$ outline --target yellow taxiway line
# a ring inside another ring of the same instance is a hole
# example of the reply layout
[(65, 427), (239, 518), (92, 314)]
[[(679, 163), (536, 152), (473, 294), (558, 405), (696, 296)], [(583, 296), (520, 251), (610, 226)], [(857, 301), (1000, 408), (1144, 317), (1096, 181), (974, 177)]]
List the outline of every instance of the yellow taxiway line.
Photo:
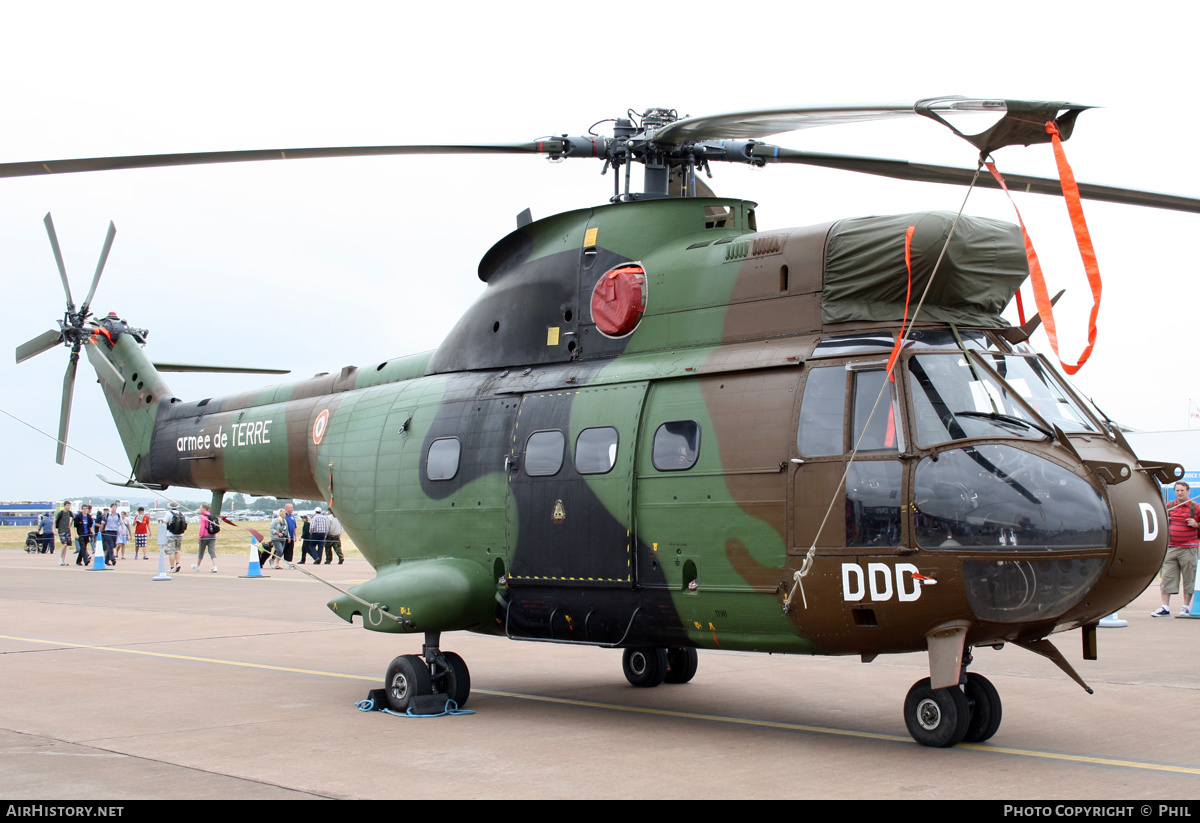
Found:
[[(473, 688), (473, 694), (636, 714), (641, 714), (727, 724), (894, 742), (911, 743), (911, 738), (905, 736), (709, 714), (657, 708), (632, 706), (576, 699)], [(0, 635), (2, 640), (214, 664), (370, 682), (376, 683), (378, 678), (352, 674), (153, 651), (6, 635)], [(989, 753), (1147, 771), (1200, 776), (1200, 768), (1160, 763), (1006, 747), (987, 744), (960, 743), (956, 748)]]

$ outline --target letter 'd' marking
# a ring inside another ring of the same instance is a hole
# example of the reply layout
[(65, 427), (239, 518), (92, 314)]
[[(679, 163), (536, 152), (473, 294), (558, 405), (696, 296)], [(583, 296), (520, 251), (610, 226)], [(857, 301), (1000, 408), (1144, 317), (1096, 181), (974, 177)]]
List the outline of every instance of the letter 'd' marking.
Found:
[(1150, 542), (1157, 538), (1158, 534), (1158, 523), (1156, 513), (1152, 506), (1146, 503), (1139, 503), (1139, 507), (1141, 511), (1142, 515), (1144, 530), (1143, 538), (1145, 542)]
[[(861, 601), (865, 594), (863, 575), (861, 567), (853, 563), (842, 563), (843, 597), (845, 601)], [(854, 579), (854, 590), (851, 589), (851, 578)]]

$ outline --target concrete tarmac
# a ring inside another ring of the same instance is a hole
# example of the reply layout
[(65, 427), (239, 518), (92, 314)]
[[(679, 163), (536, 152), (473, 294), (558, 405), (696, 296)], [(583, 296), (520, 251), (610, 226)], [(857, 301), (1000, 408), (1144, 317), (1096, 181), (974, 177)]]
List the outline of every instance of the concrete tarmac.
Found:
[[(430, 719), (401, 718), (356, 709), (395, 655), (420, 652), (421, 636), (384, 635), (344, 623), (324, 606), (334, 591), (298, 571), (270, 571), (267, 580), (245, 580), (246, 559), (221, 557), (219, 573), (185, 571), (154, 583), (155, 561), (127, 560), (108, 572), (57, 566), (57, 558), (0, 550), (0, 660), (5, 691), (0, 706), (0, 795), (40, 800), (390, 798), (793, 798), (1184, 800), (1200, 798), (1200, 621), (1149, 617), (1159, 598), (1154, 586), (1121, 613), (1130, 626), (1099, 631), (1099, 661), (1081, 661), (1079, 632), (1055, 636), (1055, 642), (1096, 693), (1090, 696), (1047, 660), (1016, 647), (977, 650), (973, 669), (991, 678), (1003, 700), (1004, 722), (992, 741), (944, 750), (921, 748), (906, 734), (902, 703), (911, 684), (929, 673), (924, 655), (886, 656), (864, 665), (856, 658), (815, 658), (700, 651), (698, 676), (689, 684), (637, 690), (626, 685), (618, 650), (523, 642), (457, 633), (443, 636), (442, 647), (462, 654), (472, 673), (471, 715)], [(365, 561), (319, 566), (319, 575), (344, 589), (373, 575)]]

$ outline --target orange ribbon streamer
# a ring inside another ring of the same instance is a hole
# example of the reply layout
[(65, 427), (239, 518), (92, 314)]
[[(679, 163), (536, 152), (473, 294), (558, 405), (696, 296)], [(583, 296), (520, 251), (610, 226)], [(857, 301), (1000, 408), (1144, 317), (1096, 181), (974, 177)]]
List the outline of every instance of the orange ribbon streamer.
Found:
[(904, 336), (904, 329), (907, 321), (912, 288), (911, 249), (911, 243), (915, 230), (915, 226), (909, 226), (906, 231), (905, 244), (905, 259), (908, 277), (904, 315), (899, 333), (887, 363), (886, 371), (890, 381), (894, 383), (894, 365), (900, 351)]
[[(1070, 375), (1077, 373), (1090, 357), (1097, 334), (1097, 322), (1102, 286), (1096, 258), (1082, 210), (1080, 194), (1071, 168), (1063, 150), (1057, 126), (1051, 121), (1046, 124), (1046, 130), (1051, 136), (1061, 185), (1082, 261), (1093, 297), (1093, 303), (1089, 319), (1088, 342), (1077, 363), (1069, 364), (1062, 359), (1059, 349), (1056, 325), (1043, 273), (1031, 240), (1015, 203), (994, 163), (987, 161), (986, 166), (1014, 206), (1022, 232), (1036, 306), (1045, 326), (1047, 336), (1055, 355), (1065, 372)], [(1020, 320), (1024, 325), (1024, 314), (1018, 290), (1017, 297)]]

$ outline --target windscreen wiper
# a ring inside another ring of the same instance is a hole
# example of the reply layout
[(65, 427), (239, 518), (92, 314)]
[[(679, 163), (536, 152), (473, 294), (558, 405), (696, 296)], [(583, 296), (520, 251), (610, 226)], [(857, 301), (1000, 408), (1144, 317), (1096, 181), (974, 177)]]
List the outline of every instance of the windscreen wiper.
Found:
[(994, 412), (964, 411), (953, 412), (956, 417), (961, 416), (987, 419), (1002, 423), (1018, 424), (1025, 427), (1039, 431), (1053, 441), (1056, 437), (1053, 431), (1036, 423), (1011, 415)]

